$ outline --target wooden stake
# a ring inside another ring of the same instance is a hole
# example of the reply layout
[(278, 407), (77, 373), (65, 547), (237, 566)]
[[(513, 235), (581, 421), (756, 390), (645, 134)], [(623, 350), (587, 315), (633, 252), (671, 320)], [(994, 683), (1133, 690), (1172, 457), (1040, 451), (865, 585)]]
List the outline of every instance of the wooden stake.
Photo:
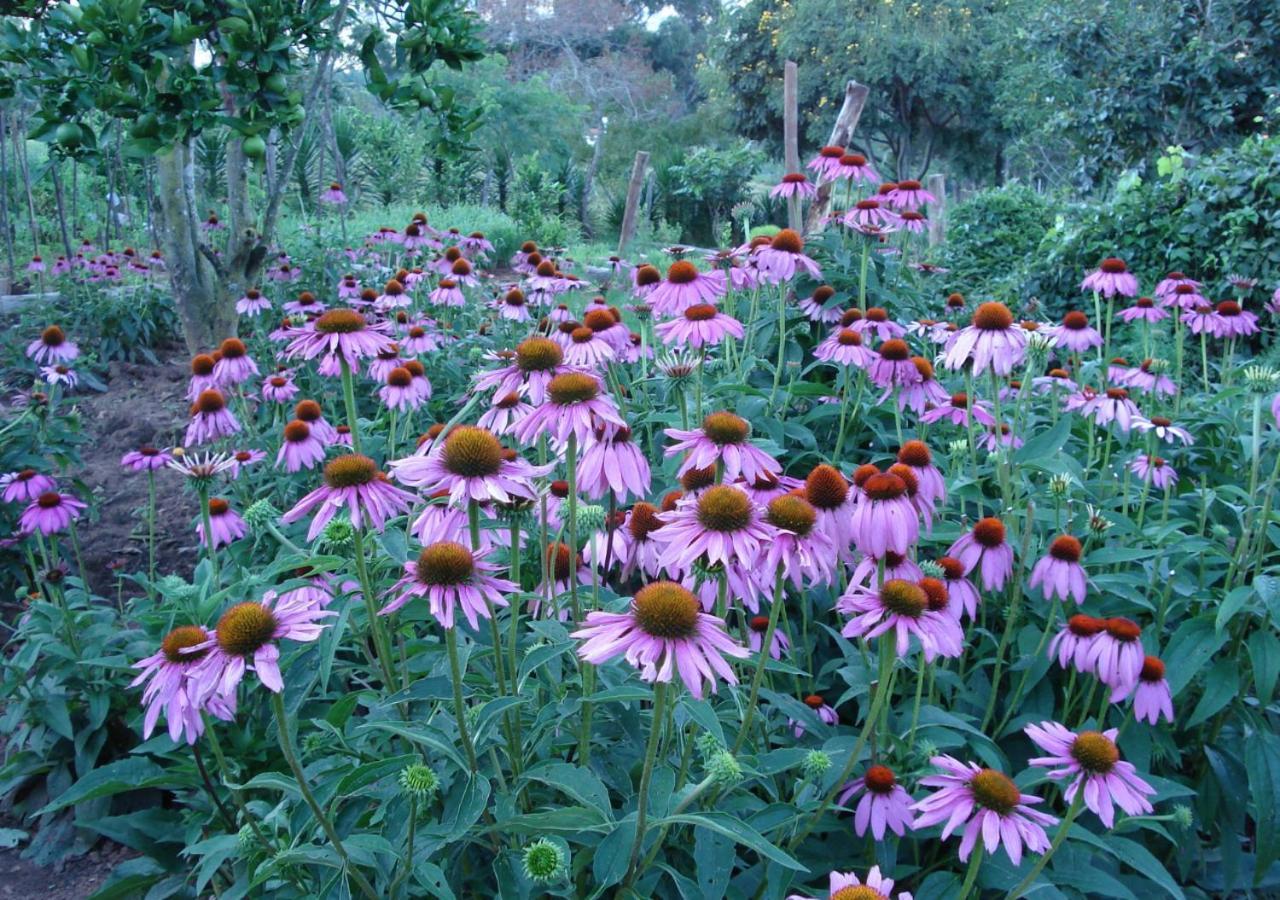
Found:
[(628, 185), (625, 210), (620, 232), (617, 253), (619, 257), (624, 256), (627, 245), (634, 235), (640, 192), (644, 182), (649, 156), (649, 152), (641, 150), (636, 152), (631, 176)]
[(930, 174), (927, 180), (927, 191), (935, 197), (937, 202), (928, 204), (928, 242), (930, 247), (940, 245), (945, 241), (946, 219), (946, 193), (945, 176), (941, 173)]
[[(843, 104), (837, 117), (828, 141), (828, 145), (847, 147), (858, 124), (869, 93), (869, 88), (851, 79), (846, 85)], [(806, 227), (806, 233), (816, 233), (822, 229), (821, 221), (828, 211), (833, 183), (827, 182), (819, 185), (816, 198), (810, 204)]]
[[(795, 62), (787, 60), (784, 67), (784, 157), (787, 174), (800, 171), (798, 140), (798, 127), (797, 84), (798, 68)], [(788, 201), (788, 227), (797, 231), (801, 229), (800, 202), (798, 197), (790, 197)]]

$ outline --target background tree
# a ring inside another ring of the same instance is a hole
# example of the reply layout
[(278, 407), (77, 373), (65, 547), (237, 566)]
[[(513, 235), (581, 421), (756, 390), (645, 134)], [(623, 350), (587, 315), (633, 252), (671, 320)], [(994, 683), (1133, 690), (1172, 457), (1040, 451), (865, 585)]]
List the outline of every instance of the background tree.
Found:
[[(32, 3), (2, 23), (0, 51), (11, 72), (10, 87), (30, 94), (38, 105), (31, 134), (50, 142), (59, 155), (91, 158), (119, 138), (127, 153), (155, 157), (159, 235), (187, 343), (195, 351), (236, 332), (235, 299), (257, 279), (270, 248), (285, 190), (292, 177), (303, 131), (340, 52), (343, 28), (358, 20), (365, 28), (358, 54), (371, 92), (393, 107), (431, 110), (455, 133), (465, 134), (475, 124), (450, 93), (434, 90), (432, 67), (437, 61), (456, 68), (483, 55), (476, 21), (460, 0), (408, 0), (353, 6), (350, 0), (291, 3), (280, 0), (148, 2), (141, 0), (84, 0), (52, 7)], [(225, 229), (202, 229), (207, 212), (196, 205), (194, 152), (198, 139), (225, 126), (228, 130), (225, 145)], [(278, 165), (265, 165), (270, 150), (279, 157)]]

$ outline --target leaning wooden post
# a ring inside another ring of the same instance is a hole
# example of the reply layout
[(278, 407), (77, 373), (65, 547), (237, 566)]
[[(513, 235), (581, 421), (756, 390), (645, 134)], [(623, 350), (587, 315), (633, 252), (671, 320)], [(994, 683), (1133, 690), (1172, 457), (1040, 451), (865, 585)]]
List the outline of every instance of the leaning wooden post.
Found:
[[(851, 79), (846, 84), (843, 103), (834, 125), (827, 144), (833, 146), (847, 147), (857, 126), (869, 93), (869, 88)], [(818, 186), (817, 195), (810, 204), (806, 225), (806, 233), (815, 233), (822, 229), (822, 220), (828, 211), (833, 183), (825, 182)]]
[(625, 209), (620, 232), (617, 253), (619, 257), (624, 256), (626, 247), (634, 235), (640, 192), (644, 182), (649, 156), (649, 152), (640, 150), (636, 152), (632, 172), (627, 191)]
[(941, 173), (930, 174), (927, 180), (927, 191), (936, 198), (936, 202), (928, 204), (928, 242), (930, 247), (940, 245), (945, 241), (946, 221), (946, 195), (945, 176)]
[[(797, 84), (798, 68), (795, 62), (787, 60), (784, 67), (784, 160), (787, 173), (800, 172), (798, 140), (798, 96)], [(798, 231), (802, 228), (800, 198), (794, 196), (789, 198), (787, 203), (788, 217), (788, 227)]]

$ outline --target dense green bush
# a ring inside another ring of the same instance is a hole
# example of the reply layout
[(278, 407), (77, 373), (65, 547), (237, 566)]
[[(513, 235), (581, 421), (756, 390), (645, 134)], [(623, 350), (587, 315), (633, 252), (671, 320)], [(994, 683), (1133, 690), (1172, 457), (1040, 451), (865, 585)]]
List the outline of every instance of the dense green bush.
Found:
[[(1171, 269), (1182, 269), (1218, 291), (1229, 273), (1258, 279), (1267, 291), (1280, 281), (1280, 137), (1257, 137), (1209, 156), (1194, 157), (1175, 150), (1160, 159), (1156, 178), (1144, 181), (1134, 174), (1120, 180), (1111, 196), (1083, 201), (1058, 201), (1017, 185), (981, 192), (954, 210), (946, 257), (952, 283), (966, 285), (986, 295), (1020, 302), (1038, 297), (1050, 315), (1059, 314), (1078, 297), (1080, 278), (1106, 256), (1124, 257), (1147, 291)], [(1260, 304), (1261, 290), (1252, 298)]]

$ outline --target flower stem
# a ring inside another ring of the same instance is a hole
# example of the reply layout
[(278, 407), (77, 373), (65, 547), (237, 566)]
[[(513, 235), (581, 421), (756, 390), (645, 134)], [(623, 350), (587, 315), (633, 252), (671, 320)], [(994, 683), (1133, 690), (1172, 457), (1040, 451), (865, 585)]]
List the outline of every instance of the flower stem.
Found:
[(750, 730), (757, 707), (759, 690), (763, 677), (767, 661), (770, 656), (774, 633), (776, 629), (779, 613), (784, 603), (784, 566), (778, 565), (776, 574), (774, 598), (771, 605), (768, 623), (761, 645), (752, 679), (749, 698), (744, 714), (742, 724), (731, 751), (735, 756), (741, 748), (743, 742)]
[(466, 713), (462, 691), (462, 675), (458, 655), (455, 628), (445, 628), (446, 645), (450, 663), (452, 686), (456, 721), (459, 731), (459, 735), (472, 773), (478, 772), (478, 764), (466, 721)]
[(781, 380), (781, 375), (785, 362), (786, 332), (786, 294), (787, 290), (785, 284), (779, 286), (778, 313), (778, 354), (775, 369), (774, 379), (770, 394), (768, 407), (772, 409)]
[(975, 846), (972, 850), (964, 881), (956, 900), (967, 900), (973, 889), (985, 855), (983, 847)]
[(358, 580), (360, 584), (362, 597), (369, 620), (369, 629), (384, 681), (388, 691), (398, 690), (391, 663), (392, 655), (375, 603), (372, 584), (368, 571), (362, 529), (354, 529), (353, 548)]
[(353, 452), (361, 453), (361, 446), (358, 425), (358, 415), (354, 391), (353, 375), (350, 366), (345, 357), (340, 355), (341, 378), (344, 402), (349, 426), (351, 433)]
[(215, 592), (220, 584), (220, 568), (214, 544), (214, 539), (211, 527), (211, 518), (209, 510), (209, 494), (208, 485), (201, 480), (197, 489), (201, 517), (202, 521), (206, 556), (210, 563), (213, 575), (213, 581)]
[(155, 475), (154, 470), (148, 469), (147, 473), (148, 485), (147, 527), (148, 541), (148, 582), (147, 586), (148, 596), (151, 600), (155, 599), (156, 530), (156, 517), (157, 495)]
[(362, 894), (372, 900), (379, 900), (379, 895), (363, 875), (351, 863), (339, 836), (312, 793), (307, 783), (305, 774), (299, 762), (292, 744), (285, 707), (280, 693), (271, 692), (272, 707), (277, 721), (280, 746), (295, 777), (299, 790), (330, 842), (350, 877)]
[(628, 886), (633, 882), (641, 849), (643, 845), (648, 807), (648, 793), (664, 723), (668, 683), (660, 681), (655, 683), (651, 728), (647, 744), (646, 753), (639, 786), (637, 808), (636, 833), (629, 859), (627, 874), (623, 881), (623, 886)]
[(1006, 894), (1005, 900), (1014, 900), (1023, 896), (1031, 886), (1065, 839), (1072, 823), (1079, 813), (1083, 804), (1084, 790), (1079, 790), (1074, 798), (1053, 839), (1048, 849), (1037, 861), (1031, 870), (1018, 885)]
[(569, 577), (572, 614), (576, 624), (580, 620), (580, 612), (576, 558), (579, 551), (577, 522), (578, 512), (577, 483), (577, 434), (571, 431), (568, 435), (566, 445), (568, 528), (570, 551), (570, 570)]

